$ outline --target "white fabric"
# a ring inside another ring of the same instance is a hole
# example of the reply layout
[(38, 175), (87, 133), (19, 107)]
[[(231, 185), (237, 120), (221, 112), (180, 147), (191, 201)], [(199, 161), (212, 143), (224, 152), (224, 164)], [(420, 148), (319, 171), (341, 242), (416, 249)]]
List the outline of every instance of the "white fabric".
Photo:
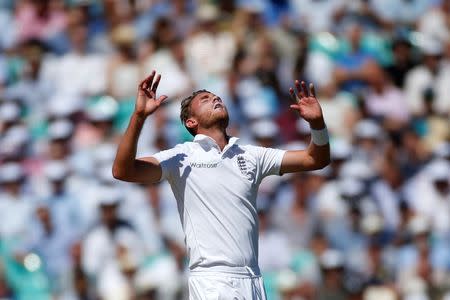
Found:
[(404, 22), (408, 23), (417, 21), (423, 14), (426, 11), (431, 7), (433, 1), (425, 0), (404, 1), (402, 0), (370, 0), (370, 6), (373, 11), (380, 17), (384, 20), (387, 20), (395, 22)]
[(259, 254), (259, 264), (262, 272), (276, 272), (284, 269), (289, 268), (290, 259), (292, 257), (288, 238), (284, 231), (279, 230), (275, 228), (270, 228), (265, 231), (260, 233), (259, 238), (260, 251)]
[(181, 221), (186, 237), (187, 251), (189, 256), (191, 269), (198, 267), (222, 266), (257, 267), (258, 255), (258, 221), (256, 207), (257, 190), (262, 179), (269, 175), (279, 174), (282, 159), (285, 151), (248, 145), (244, 146), (236, 144), (237, 138), (231, 138), (228, 145), (221, 151), (213, 139), (204, 135), (197, 135), (193, 141), (178, 145), (174, 148), (157, 153), (153, 156), (161, 163), (162, 171), (162, 179), (167, 179), (177, 200)]
[(443, 10), (439, 9), (432, 9), (425, 13), (422, 17), (419, 23), (418, 28), (421, 33), (428, 37), (435, 39), (440, 42), (444, 43), (450, 41), (450, 29), (447, 23), (446, 19), (446, 15)]
[(220, 75), (229, 70), (233, 60), (236, 50), (236, 42), (232, 34), (228, 32), (221, 32), (216, 34), (204, 33), (200, 33), (193, 36), (187, 40), (185, 45), (186, 59), (192, 78), (198, 83), (208, 79), (211, 75)]
[(383, 117), (401, 121), (407, 121), (409, 117), (408, 107), (406, 107), (406, 102), (403, 95), (402, 90), (396, 88), (392, 86), (389, 86), (380, 93), (376, 93), (375, 91), (371, 91), (366, 98), (366, 103), (369, 114), (373, 116)]
[(158, 87), (158, 95), (167, 95), (169, 98), (176, 97), (187, 92), (190, 87), (190, 80), (188, 75), (181, 67), (177, 62), (171, 53), (167, 50), (159, 50), (150, 56), (144, 63), (144, 68), (145, 72), (151, 72), (151, 70), (158, 70), (158, 74), (162, 74), (162, 79)]
[(339, 186), (337, 181), (330, 181), (323, 186), (318, 193), (316, 201), (316, 205), (317, 211), (322, 218), (338, 218), (340, 217), (345, 218), (347, 215), (347, 206), (345, 202), (340, 195)]
[(0, 196), (0, 236), (3, 238), (12, 238), (27, 239), (30, 232), (28, 227), (29, 221), (32, 217), (34, 213), (34, 207), (30, 198), (23, 195), (18, 196), (14, 196), (3, 192)]
[(111, 82), (112, 96), (116, 97), (120, 99), (126, 98), (135, 96), (136, 92), (136, 87), (140, 82), (140, 66), (136, 63), (125, 63), (120, 65), (114, 69), (111, 75)]
[(309, 32), (316, 33), (314, 32), (328, 31), (332, 29), (333, 23), (333, 17), (336, 12), (344, 5), (344, 1), (340, 0), (318, 1), (310, 0), (290, 0), (290, 4), (292, 8), (293, 15), (295, 15), (299, 26), (303, 27)]
[(450, 92), (450, 86), (448, 83), (450, 79), (450, 65), (443, 64), (440, 68), (439, 73), (435, 76), (424, 66), (421, 65), (409, 71), (406, 76), (405, 83), (405, 96), (409, 110), (414, 113), (420, 113), (424, 111), (423, 98), (423, 93), (427, 87), (433, 88), (436, 97), (433, 106), (436, 111), (442, 113), (448, 112), (450, 108), (450, 103), (448, 100), (448, 96)]
[(146, 247), (146, 250), (151, 254), (158, 253), (161, 249), (162, 245), (162, 241), (158, 231), (157, 222), (153, 208), (148, 201), (146, 191), (139, 187), (130, 185), (129, 187), (120, 187), (125, 190), (123, 202), (119, 209), (119, 214), (124, 220), (128, 220), (142, 240)]
[(105, 226), (98, 226), (89, 233), (83, 242), (82, 249), (82, 266), (84, 271), (91, 276), (98, 276), (109, 263), (114, 263), (117, 259), (117, 250), (119, 246), (124, 247), (128, 250), (133, 257), (137, 257), (140, 261), (146, 254), (144, 244), (136, 233), (132, 230), (124, 226), (117, 228), (113, 235)]
[[(354, 112), (355, 114), (355, 109), (353, 107), (352, 100), (351, 96), (345, 93), (339, 93), (329, 98), (320, 97), (320, 102), (324, 118), (326, 121), (326, 125), (333, 138), (339, 137), (349, 139), (350, 130), (349, 127), (349, 120)], [(332, 146), (332, 151), (334, 148)]]
[(408, 197), (412, 210), (418, 214), (424, 215), (431, 224), (433, 233), (447, 235), (450, 231), (450, 194), (444, 195), (440, 194), (429, 180), (427, 172), (421, 172), (413, 178), (407, 183), (407, 189), (409, 189)]
[(42, 79), (53, 83), (54, 95), (75, 95), (80, 96), (101, 94), (106, 88), (106, 61), (104, 57), (100, 55), (80, 55), (76, 53), (69, 53), (58, 59), (50, 59), (44, 62), (42, 74), (41, 72)]
[(208, 274), (204, 274), (204, 273), (192, 275), (189, 279), (189, 300), (236, 300), (245, 300), (249, 299), (256, 300), (266, 300), (266, 295), (264, 289), (262, 277), (260, 276), (248, 276), (225, 275), (222, 273), (208, 272)]

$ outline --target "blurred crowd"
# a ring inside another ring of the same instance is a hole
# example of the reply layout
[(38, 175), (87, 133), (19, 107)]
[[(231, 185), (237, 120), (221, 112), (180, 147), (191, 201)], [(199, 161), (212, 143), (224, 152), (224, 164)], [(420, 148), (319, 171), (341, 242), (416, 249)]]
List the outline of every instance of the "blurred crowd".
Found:
[(112, 177), (111, 168), (118, 141), (133, 111), (138, 82), (154, 69), (162, 75), (158, 93), (170, 96), (166, 104), (147, 120), (138, 145), (138, 156), (146, 156), (192, 138), (179, 120), (180, 100), (198, 88), (207, 89), (223, 97), (231, 116), (229, 134), (241, 137), (241, 142), (285, 149), (305, 149), (310, 139), (309, 126), (289, 109), (288, 89), (296, 78), (314, 83), (331, 137), (332, 164), (318, 171), (268, 178), (262, 183), (258, 197), (260, 237), (259, 258), (269, 300), (407, 299), (414, 300), (450, 299), (450, 6), (449, 0), (165, 0), (4, 0), (0, 2), (0, 299), (116, 300), (186, 299), (187, 262), (178, 208), (167, 182), (149, 186), (119, 182)]

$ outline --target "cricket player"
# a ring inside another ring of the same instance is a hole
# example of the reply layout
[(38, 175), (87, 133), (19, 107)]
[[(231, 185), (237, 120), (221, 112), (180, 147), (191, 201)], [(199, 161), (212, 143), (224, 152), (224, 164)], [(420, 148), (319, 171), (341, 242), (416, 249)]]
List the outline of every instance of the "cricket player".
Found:
[(184, 233), (189, 261), (189, 299), (267, 299), (258, 265), (258, 222), (256, 204), (257, 191), (262, 180), (265, 176), (319, 169), (329, 164), (330, 158), (329, 140), (320, 104), (315, 96), (314, 87), (311, 83), (308, 90), (304, 82), (295, 82), (296, 93), (291, 87), (290, 94), (295, 103), (289, 106), (310, 124), (312, 140), (306, 150), (288, 151), (240, 144), (238, 138), (229, 136), (226, 131), (229, 121), (227, 109), (219, 96), (205, 90), (197, 91), (182, 101), (180, 117), (183, 124), (194, 137), (193, 142), (186, 142), (148, 157), (136, 158), (136, 151), (139, 136), (145, 120), (159, 108), (167, 96), (155, 96), (161, 77), (154, 71), (140, 83), (135, 108), (128, 127), (119, 145), (112, 172), (115, 178), (125, 181), (143, 183), (155, 183), (164, 179), (168, 180), (177, 201), (178, 209)]

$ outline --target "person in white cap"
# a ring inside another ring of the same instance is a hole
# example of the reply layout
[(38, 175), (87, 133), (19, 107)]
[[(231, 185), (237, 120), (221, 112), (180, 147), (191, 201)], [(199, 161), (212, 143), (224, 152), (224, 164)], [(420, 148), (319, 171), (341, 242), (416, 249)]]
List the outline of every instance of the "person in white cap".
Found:
[(84, 112), (88, 122), (87, 124), (82, 124), (80, 129), (77, 131), (76, 142), (79, 147), (86, 148), (93, 148), (99, 144), (105, 142), (110, 142), (114, 140), (114, 132), (113, 127), (114, 123), (114, 119), (118, 111), (118, 104), (116, 100), (109, 96), (103, 96), (87, 108)]
[(405, 83), (405, 99), (410, 110), (414, 114), (421, 114), (426, 113), (426, 106), (427, 106), (425, 94), (427, 90), (432, 91), (432, 100), (430, 104), (434, 112), (438, 113), (450, 110), (447, 96), (449, 92), (449, 66), (441, 63), (441, 57), (444, 53), (444, 44), (440, 41), (429, 36), (422, 36), (419, 45), (421, 51), (423, 55), (423, 59), (422, 63), (409, 71), (406, 76)]
[(205, 90), (197, 91), (182, 101), (180, 118), (187, 129), (195, 137), (193, 142), (188, 142), (155, 154), (151, 157), (136, 159), (136, 150), (140, 132), (147, 117), (153, 114), (167, 97), (165, 96), (156, 97), (156, 92), (161, 76), (154, 71), (140, 85), (134, 113), (120, 144), (113, 167), (113, 174), (117, 179), (133, 182), (154, 183), (164, 179), (168, 179), (177, 200), (180, 216), (185, 233), (190, 272), (189, 285), (190, 299), (207, 299), (211, 297), (233, 297), (251, 299), (266, 299), (258, 262), (258, 224), (256, 206), (256, 195), (261, 180), (267, 176), (324, 168), (330, 162), (330, 152), (328, 135), (320, 105), (315, 96), (314, 87), (311, 83), (309, 90), (304, 82), (295, 81), (298, 95), (290, 88), (291, 97), (297, 102), (290, 107), (310, 123), (312, 140), (307, 149), (286, 151), (249, 145), (239, 145), (237, 137), (230, 137), (226, 132), (229, 119), (228, 112), (220, 97)]
[(8, 102), (1, 105), (0, 106), (0, 133), (5, 134), (6, 130), (20, 122), (20, 117), (21, 113), (20, 106), (17, 104), (13, 102)]
[(74, 126), (71, 121), (65, 119), (62, 119), (51, 122), (48, 127), (48, 137), (49, 141), (48, 146), (48, 154), (49, 158), (55, 160), (59, 160), (66, 159), (71, 153), (71, 146), (70, 139), (72, 138), (74, 130)]
[(333, 139), (331, 147), (331, 163), (332, 173), (331, 177), (335, 179), (338, 175), (340, 171), (340, 169), (344, 162), (350, 159), (353, 151), (352, 145), (347, 141), (343, 139)]
[(410, 219), (407, 225), (407, 229), (411, 239), (409, 243), (407, 243), (398, 249), (395, 261), (396, 272), (398, 280), (407, 279), (411, 280), (411, 277), (418, 277), (426, 281), (429, 286), (434, 286), (441, 277), (446, 271), (448, 267), (448, 258), (449, 248), (446, 240), (440, 240), (434, 236), (430, 221), (427, 217), (421, 214), (417, 214)]
[(97, 194), (99, 204), (98, 206), (101, 216), (101, 222), (88, 233), (82, 244), (82, 265), (83, 269), (91, 278), (96, 279), (110, 263), (115, 263), (122, 252), (126, 251), (130, 251), (142, 258), (146, 253), (144, 245), (142, 241), (136, 232), (130, 224), (119, 217), (118, 213), (119, 205), (122, 199), (121, 193), (116, 189), (104, 187), (98, 187)]
[(383, 131), (377, 122), (371, 119), (363, 119), (356, 124), (353, 131), (354, 139), (354, 158), (364, 160), (372, 163), (380, 158), (381, 152), (382, 154), (381, 148), (383, 137)]
[(28, 127), (24, 125), (16, 125), (3, 132), (0, 141), (0, 160), (9, 161), (19, 161), (23, 160), (27, 156), (29, 149), (31, 139)]
[(316, 299), (321, 300), (341, 300), (348, 299), (348, 296), (344, 288), (343, 284), (344, 258), (343, 253), (337, 250), (333, 249), (327, 249), (319, 258), (319, 262), (321, 267), (322, 273), (322, 284), (318, 290), (318, 294)]
[(69, 187), (71, 173), (71, 169), (68, 162), (61, 160), (47, 161), (42, 172), (45, 178), (45, 182), (37, 182), (36, 184), (38, 188), (42, 188), (42, 186), (47, 185), (48, 191), (44, 192), (43, 200), (46, 204), (52, 216), (55, 226), (64, 228), (68, 228), (75, 232), (80, 233), (81, 224), (80, 213), (76, 204), (78, 200), (74, 194), (70, 192)]
[(46, 202), (41, 202), (36, 205), (35, 216), (27, 222), (29, 225), (31, 234), (25, 245), (21, 250), (23, 255), (28, 255), (34, 253), (38, 255), (42, 259), (45, 272), (49, 279), (52, 292), (59, 294), (68, 287), (70, 272), (72, 264), (70, 254), (70, 250), (77, 240), (76, 230), (76, 226), (62, 226), (62, 224), (57, 222), (58, 215), (54, 214)]
[[(429, 163), (422, 172), (417, 175), (416, 178), (408, 182), (408, 186), (406, 191), (411, 205), (414, 211), (427, 217), (433, 230), (437, 235), (446, 236), (450, 233), (450, 163), (447, 161), (440, 158)], [(422, 200), (426, 198), (426, 202)]]
[(0, 166), (0, 236), (4, 245), (12, 246), (19, 245), (28, 238), (30, 233), (28, 223), (33, 213), (33, 205), (32, 200), (24, 190), (24, 185), (26, 177), (23, 167), (19, 163), (9, 162)]
[(195, 81), (200, 83), (210, 76), (215, 76), (223, 74), (233, 65), (232, 61), (236, 51), (236, 39), (231, 33), (220, 30), (218, 25), (220, 16), (220, 12), (214, 5), (206, 4), (199, 7), (197, 14), (198, 25), (202, 30), (197, 32), (186, 40), (186, 55), (189, 69), (194, 77)]

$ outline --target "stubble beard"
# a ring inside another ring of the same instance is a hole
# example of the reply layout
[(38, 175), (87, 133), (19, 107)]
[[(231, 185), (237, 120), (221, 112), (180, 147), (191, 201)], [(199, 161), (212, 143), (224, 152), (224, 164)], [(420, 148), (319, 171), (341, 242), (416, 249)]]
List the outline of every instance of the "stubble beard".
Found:
[(206, 122), (209, 128), (217, 127), (225, 129), (228, 127), (229, 122), (229, 118), (228, 111), (225, 109), (224, 111), (219, 113), (215, 113), (211, 114), (209, 120)]

